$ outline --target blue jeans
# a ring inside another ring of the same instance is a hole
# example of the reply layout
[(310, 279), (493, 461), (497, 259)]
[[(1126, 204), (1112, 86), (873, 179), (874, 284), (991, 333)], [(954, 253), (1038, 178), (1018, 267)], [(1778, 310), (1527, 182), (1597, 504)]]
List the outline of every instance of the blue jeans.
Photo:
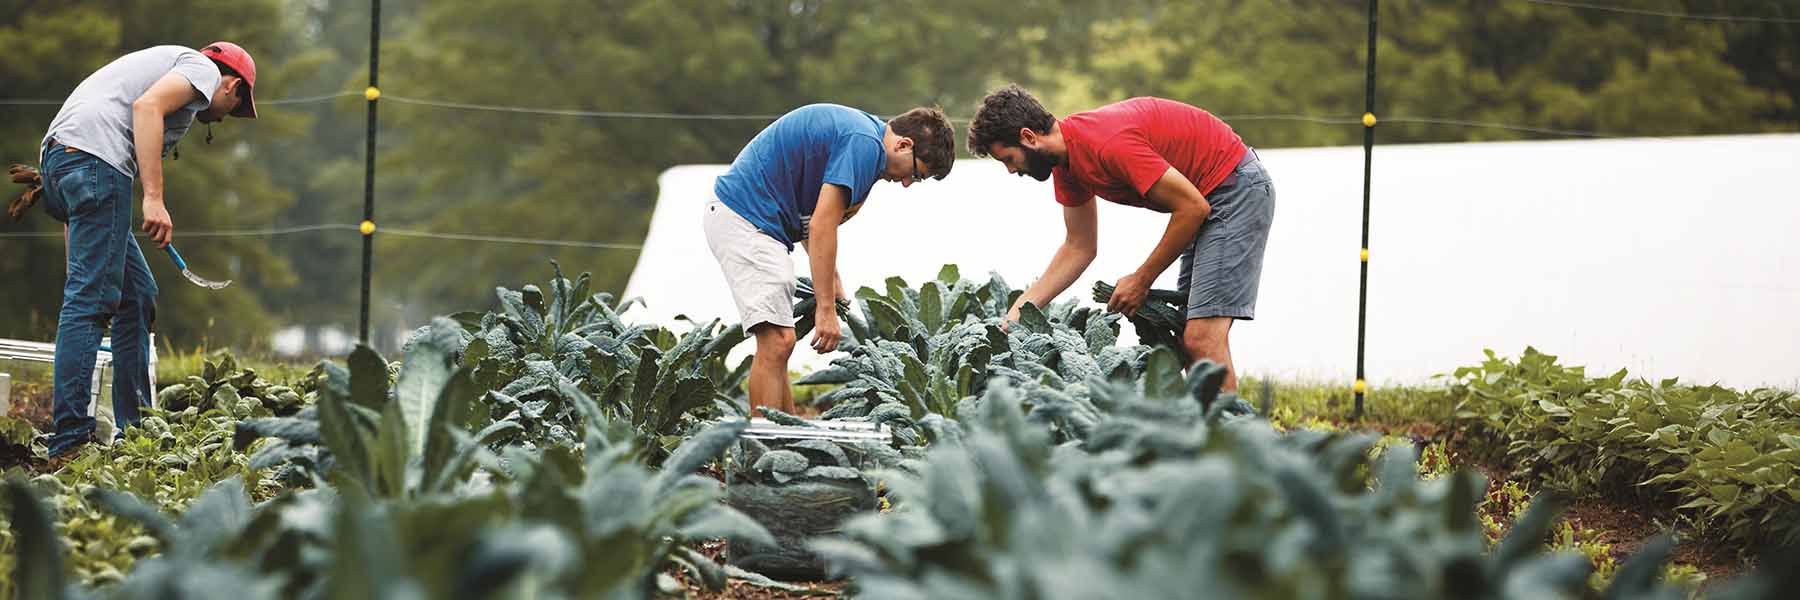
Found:
[(149, 406), (148, 335), (154, 321), (157, 287), (142, 252), (132, 233), (132, 180), (97, 157), (52, 143), (41, 156), (45, 208), (52, 216), (68, 225), (68, 262), (56, 339), (53, 416), (56, 429), (49, 442), (49, 455), (56, 456), (71, 451), (91, 436), (96, 424), (87, 410), (92, 396), (93, 374), (102, 334), (110, 325), (114, 375), (112, 387), (115, 423), (120, 431), (140, 421), (140, 406)]

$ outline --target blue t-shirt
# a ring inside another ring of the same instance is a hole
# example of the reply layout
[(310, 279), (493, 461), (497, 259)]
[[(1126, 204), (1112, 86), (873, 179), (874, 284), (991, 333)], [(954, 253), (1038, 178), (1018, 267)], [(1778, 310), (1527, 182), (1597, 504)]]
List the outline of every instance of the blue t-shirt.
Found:
[(851, 211), (863, 202), (883, 170), (886, 157), (882, 141), (887, 126), (875, 116), (860, 110), (835, 104), (812, 104), (790, 111), (758, 134), (738, 155), (728, 170), (716, 180), (714, 192), (718, 200), (767, 234), (786, 245), (789, 251), (807, 236), (809, 222), (824, 184), (835, 184), (847, 188)]

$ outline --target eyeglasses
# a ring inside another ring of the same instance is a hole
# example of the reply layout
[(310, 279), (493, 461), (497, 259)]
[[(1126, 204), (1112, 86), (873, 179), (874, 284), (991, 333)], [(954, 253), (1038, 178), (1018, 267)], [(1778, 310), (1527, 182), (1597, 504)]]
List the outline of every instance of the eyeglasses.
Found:
[(916, 155), (916, 152), (913, 152), (911, 157), (913, 170), (912, 171), (912, 178), (914, 183), (920, 182), (926, 178), (923, 174), (919, 166), (919, 162)]

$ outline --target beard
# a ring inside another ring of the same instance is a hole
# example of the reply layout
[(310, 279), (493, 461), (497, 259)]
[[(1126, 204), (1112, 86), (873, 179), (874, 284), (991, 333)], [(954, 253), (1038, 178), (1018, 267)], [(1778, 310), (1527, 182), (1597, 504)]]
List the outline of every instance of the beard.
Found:
[(1054, 168), (1058, 163), (1057, 159), (1048, 153), (1029, 148), (1021, 147), (1026, 160), (1026, 174), (1039, 181), (1047, 181), (1050, 177)]

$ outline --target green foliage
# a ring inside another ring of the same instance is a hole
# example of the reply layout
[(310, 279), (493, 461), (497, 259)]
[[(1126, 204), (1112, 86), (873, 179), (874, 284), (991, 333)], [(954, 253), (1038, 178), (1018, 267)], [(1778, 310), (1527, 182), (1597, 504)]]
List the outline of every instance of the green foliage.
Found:
[[(1190, 358), (1182, 341), (1186, 323), (1186, 295), (1176, 291), (1152, 289), (1149, 293), (1144, 303), (1137, 312), (1129, 318), (1141, 342), (1146, 345), (1168, 349), (1185, 363)], [(1106, 304), (1110, 299), (1116, 287), (1103, 281), (1095, 281), (1092, 298), (1095, 302)]]
[[(768, 531), (721, 502), (721, 485), (694, 472), (720, 455), (746, 426), (742, 422), (713, 426), (675, 449), (658, 473), (634, 460), (640, 453), (629, 425), (608, 419), (584, 392), (565, 389), (585, 417), (584, 457), (558, 446), (538, 452), (509, 447), (506, 460), (480, 459), (480, 478), (457, 468), (467, 455), (484, 456), (481, 444), (448, 421), (468, 399), (456, 391), (467, 370), (455, 372), (443, 384), (420, 386), (428, 392), (433, 424), (419, 456), (406, 447), (406, 389), (395, 390), (390, 398), (354, 399), (355, 377), (372, 374), (385, 382), (386, 370), (377, 358), (353, 359), (347, 382), (340, 369), (328, 369), (319, 402), (354, 415), (369, 412), (362, 399), (380, 404), (379, 422), (349, 422), (354, 431), (331, 433), (336, 424), (323, 424), (330, 454), (319, 451), (334, 486), (288, 491), (271, 501), (256, 505), (237, 476), (224, 479), (173, 520), (161, 511), (180, 508), (157, 497), (99, 487), (91, 495), (106, 523), (138, 523), (146, 533), (140, 552), (161, 548), (161, 556), (142, 562), (125, 578), (120, 565), (107, 580), (122, 597), (480, 597), (548, 594), (557, 597), (650, 598), (658, 572), (684, 568), (710, 589), (722, 588), (726, 570), (692, 548), (697, 542), (726, 537), (772, 544)], [(44, 534), (51, 522), (38, 503), (15, 500), (11, 532), (29, 549), (13, 581), (42, 590), (63, 556)], [(304, 423), (307, 416), (260, 420), (248, 427), (292, 445), (307, 437), (286, 426)], [(447, 357), (442, 346), (415, 344), (400, 375), (403, 381), (433, 377), (410, 366)], [(434, 468), (440, 431), (449, 435), (454, 453), (445, 467)], [(353, 460), (346, 439), (361, 443), (364, 466), (347, 467)], [(440, 320), (427, 335), (459, 331), (461, 326)], [(65, 597), (59, 592), (36, 597)]]
[(255, 369), (239, 366), (235, 357), (228, 352), (218, 352), (203, 362), (198, 373), (186, 377), (178, 383), (166, 384), (158, 389), (155, 405), (166, 410), (181, 411), (189, 407), (198, 407), (203, 411), (215, 408), (223, 408), (235, 415), (245, 418), (261, 414), (292, 415), (304, 406), (304, 395), (312, 391), (309, 384), (303, 383), (297, 387), (274, 383), (262, 377)]
[(0, 464), (8, 465), (23, 464), (34, 459), (43, 460), (47, 455), (47, 450), (39, 434), (30, 422), (13, 416), (0, 416)]
[[(1372, 460), (1370, 437), (1313, 432), (1278, 434), (1259, 419), (1223, 418), (1223, 410), (1208, 408), (1209, 418), (1146, 418), (1141, 412), (1167, 411), (1166, 401), (1143, 396), (1118, 398), (1086, 441), (1062, 444), (1032, 416), (1038, 409), (1008, 383), (989, 386), (956, 440), (935, 445), (922, 465), (882, 474), (897, 502), (894, 512), (856, 517), (843, 528), (848, 540), (816, 539), (813, 548), (856, 582), (860, 596), (887, 598), (1030, 598), (1181, 597), (1197, 589), (1228, 597), (1509, 598), (1585, 597), (1590, 566), (1584, 555), (1541, 553), (1562, 502), (1550, 496), (1533, 503), (1491, 553), (1476, 515), (1483, 478), (1468, 471), (1421, 481), (1413, 450), (1396, 448)], [(1655, 544), (1618, 570), (1608, 597), (1683, 597), (1682, 592), (1654, 582), (1669, 546)], [(1216, 406), (1217, 367), (1202, 364), (1185, 378), (1189, 404)], [(1721, 597), (1775, 598), (1781, 569)]]
[[(31, 481), (45, 497), (62, 547), (69, 552), (58, 563), (66, 566), (66, 580), (92, 586), (118, 583), (139, 559), (159, 549), (160, 543), (131, 522), (111, 515), (87, 493), (95, 488), (129, 493), (167, 510), (182, 510), (218, 481), (235, 477), (256, 483), (251, 491), (265, 498), (276, 493), (281, 486), (250, 467), (250, 456), (235, 450), (231, 442), (236, 416), (221, 406), (204, 411), (193, 405), (179, 412), (148, 408), (140, 426), (126, 430), (125, 438), (108, 447), (91, 444), (59, 473), (39, 475)], [(19, 565), (20, 549), (45, 548), (41, 544), (14, 537), (15, 530), (0, 530), (0, 595), (12, 595), (16, 590), (11, 570)]]
[(832, 406), (821, 415), (828, 419), (851, 419), (896, 424), (903, 442), (916, 443), (921, 439), (910, 429), (930, 416), (956, 417), (964, 404), (997, 378), (1038, 385), (1048, 390), (1086, 396), (1090, 379), (1135, 380), (1148, 356), (1149, 348), (1116, 346), (1119, 316), (1104, 314), (1091, 307), (1077, 307), (1073, 299), (1042, 309), (1028, 305), (1022, 308), (1020, 322), (1002, 329), (1003, 320), (1020, 291), (1012, 288), (996, 272), (985, 283), (962, 278), (956, 265), (945, 265), (938, 278), (914, 288), (899, 278), (889, 278), (885, 294), (866, 287), (856, 291), (860, 312), (844, 311), (852, 343), (845, 344), (850, 355), (834, 360), (830, 367), (805, 377), (796, 384), (843, 384), (815, 400)]
[(478, 389), (489, 390), (471, 413), (476, 422), (508, 423), (514, 426), (494, 442), (519, 442), (531, 446), (574, 446), (582, 417), (565, 390), (579, 389), (594, 396), (607, 416), (630, 424), (652, 459), (660, 460), (680, 441), (680, 437), (711, 412), (729, 409), (748, 372), (748, 359), (731, 369), (724, 362), (726, 353), (746, 338), (741, 326), (701, 323), (678, 337), (666, 329), (628, 324), (618, 315), (636, 302), (627, 301), (614, 308), (611, 294), (588, 294), (588, 273), (570, 282), (553, 261), (554, 276), (546, 292), (531, 284), (518, 291), (498, 287), (501, 309), (480, 315), (465, 313), (458, 315), (470, 341), (462, 351), (461, 363), (470, 367)]
[[(1389, 0), (1381, 3), (1376, 99), (1382, 115), (1381, 144), (1547, 138), (1546, 133), (1389, 121), (1388, 116), (1438, 117), (1651, 137), (1792, 129), (1797, 121), (1794, 33), (1779, 23), (1727, 23), (1639, 16), (1519, 2)], [(1146, 2), (1141, 11), (1118, 11), (1110, 18), (1090, 20), (1072, 34), (1053, 37), (1063, 45), (1085, 49), (1074, 70), (1053, 62), (1036, 69), (1055, 84), (1045, 87), (1051, 110), (1059, 114), (1134, 95), (1155, 95), (1192, 101), (1220, 115), (1286, 113), (1356, 117), (1363, 107), (1367, 3), (1316, 4), (1281, 0), (1231, 3)], [(1330, 126), (1280, 120), (1230, 120), (1244, 139), (1257, 147), (1347, 145), (1361, 142), (1360, 124)], [(1792, 17), (1779, 1), (1690, 3), (1685, 12)], [(1224, 43), (1239, 38), (1263, 40), (1262, 44)]]
[[(1290, 424), (1318, 420), (1345, 421), (1354, 413), (1354, 392), (1350, 382), (1322, 383), (1303, 381), (1274, 381), (1252, 376), (1240, 375), (1240, 388), (1245, 399), (1261, 411), (1266, 397), (1269, 403), (1271, 421)], [(1364, 412), (1358, 423), (1403, 426), (1421, 423), (1445, 424), (1451, 420), (1454, 402), (1445, 384), (1435, 382), (1428, 385), (1370, 385), (1365, 392)]]
[(351, 354), (349, 371), (328, 363), (323, 369), (316, 407), (291, 418), (256, 419), (237, 424), (234, 444), (241, 449), (266, 436), (275, 440), (258, 450), (251, 463), (260, 468), (289, 464), (287, 479), (323, 480), (380, 498), (414, 497), (448, 492), (465, 483), (479, 461), (489, 460), (486, 447), (518, 427), (514, 422), (497, 422), (472, 435), (462, 429), (477, 393), (468, 368), (454, 368), (453, 355), (463, 326), (441, 317), (411, 342), (395, 386), (389, 391), (387, 363), (374, 351), (361, 345)]
[(876, 469), (897, 467), (907, 451), (898, 450), (887, 444), (872, 442), (843, 442), (820, 439), (794, 439), (762, 440), (745, 438), (730, 453), (734, 477), (747, 481), (765, 484), (785, 484), (792, 481), (821, 480), (835, 481), (854, 480), (868, 481), (867, 472)]
[(1452, 394), (1456, 399), (1456, 422), (1465, 433), (1461, 441), (1479, 457), (1504, 460), (1546, 484), (1580, 495), (1598, 495), (1638, 500), (1683, 515), (1706, 533), (1751, 547), (1763, 544), (1785, 545), (1800, 542), (1800, 434), (1794, 433), (1800, 420), (1800, 395), (1770, 388), (1739, 392), (1717, 386), (1685, 386), (1672, 379), (1656, 383), (1629, 379), (1623, 370), (1607, 377), (1589, 378), (1583, 368), (1558, 365), (1555, 357), (1528, 347), (1516, 361), (1489, 352), (1481, 365), (1456, 369)]

